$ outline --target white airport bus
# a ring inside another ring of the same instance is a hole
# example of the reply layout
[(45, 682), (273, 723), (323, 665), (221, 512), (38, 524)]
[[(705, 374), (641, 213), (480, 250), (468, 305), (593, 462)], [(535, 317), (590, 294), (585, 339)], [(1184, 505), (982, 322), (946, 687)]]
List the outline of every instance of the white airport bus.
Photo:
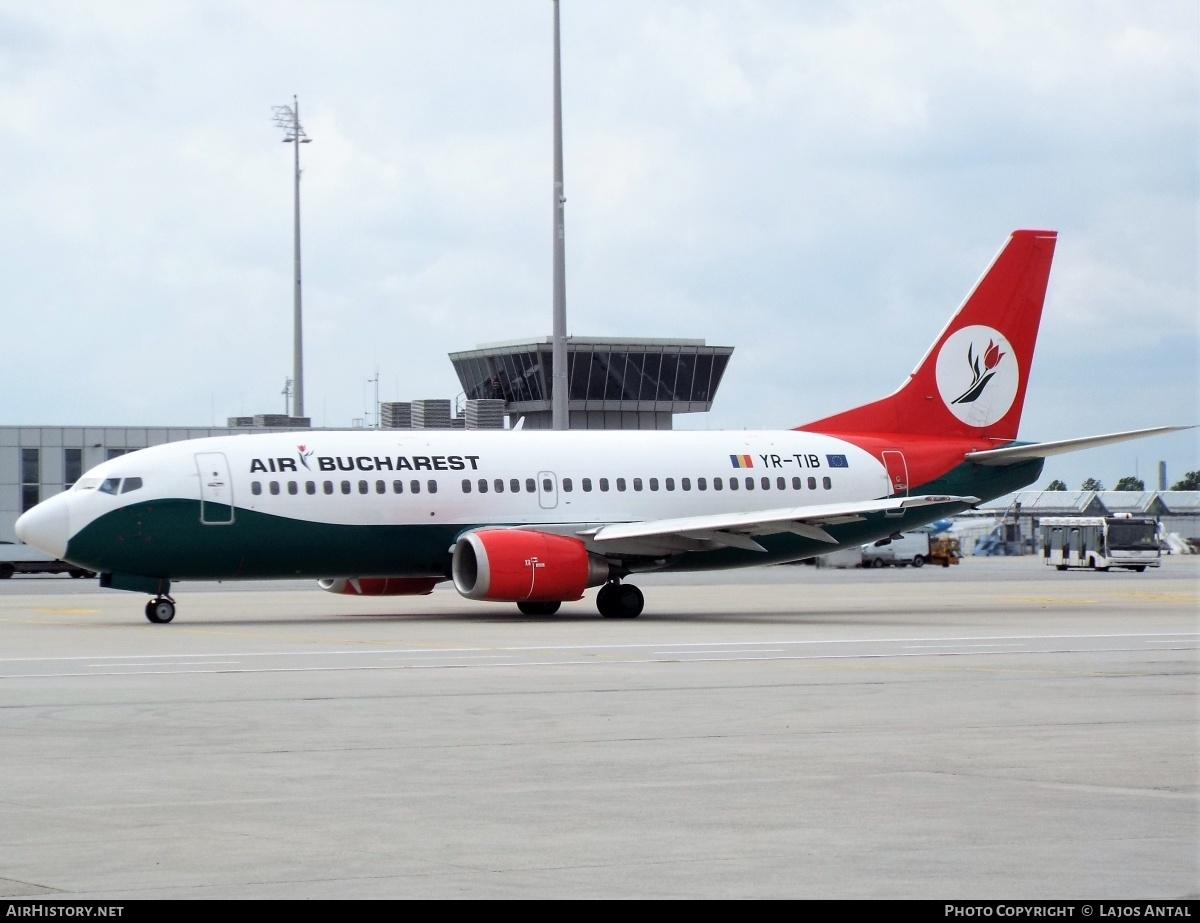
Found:
[(1059, 571), (1071, 568), (1085, 568), (1107, 571), (1113, 566), (1142, 572), (1148, 567), (1160, 567), (1161, 559), (1158, 523), (1153, 518), (1113, 517), (1047, 517), (1040, 520), (1042, 552), (1045, 564), (1055, 566)]

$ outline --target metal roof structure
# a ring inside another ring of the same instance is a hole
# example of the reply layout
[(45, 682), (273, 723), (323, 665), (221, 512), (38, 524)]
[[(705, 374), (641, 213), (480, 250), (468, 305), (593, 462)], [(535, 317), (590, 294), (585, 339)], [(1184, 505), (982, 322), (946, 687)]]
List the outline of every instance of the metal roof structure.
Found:
[(1100, 516), (1128, 513), (1147, 516), (1188, 515), (1200, 515), (1200, 491), (1022, 491), (981, 504), (978, 511), (990, 515), (999, 515), (1019, 504), (1023, 515), (1049, 516), (1054, 515), (1091, 515)]

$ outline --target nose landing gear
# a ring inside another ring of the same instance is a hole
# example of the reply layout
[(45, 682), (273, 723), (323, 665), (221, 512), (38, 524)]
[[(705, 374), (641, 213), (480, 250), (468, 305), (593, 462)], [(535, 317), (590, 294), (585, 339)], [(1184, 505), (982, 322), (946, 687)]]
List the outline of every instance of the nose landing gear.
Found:
[(644, 605), (644, 597), (640, 590), (635, 586), (613, 580), (605, 584), (598, 593), (596, 602), (599, 613), (606, 618), (636, 618), (642, 612)]
[(162, 595), (154, 598), (147, 602), (145, 609), (146, 618), (152, 623), (163, 624), (171, 622), (175, 616), (176, 609), (174, 601), (168, 596)]

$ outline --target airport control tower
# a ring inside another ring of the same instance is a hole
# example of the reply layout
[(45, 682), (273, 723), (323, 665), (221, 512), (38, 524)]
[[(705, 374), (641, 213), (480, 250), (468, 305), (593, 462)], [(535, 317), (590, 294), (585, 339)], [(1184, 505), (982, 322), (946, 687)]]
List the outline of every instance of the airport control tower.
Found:
[[(673, 414), (709, 411), (734, 347), (710, 346), (700, 339), (659, 339), (583, 337), (567, 337), (568, 408), (571, 429), (672, 429)], [(524, 416), (526, 429), (552, 429), (552, 337), (488, 344), (449, 355), (467, 399), (503, 399), (511, 421)]]
[(544, 338), (482, 345), (474, 349), (449, 354), (468, 401), (501, 399), (511, 423), (523, 416), (525, 429), (672, 429), (674, 414), (709, 411), (733, 348), (706, 345), (705, 340), (579, 337), (567, 336), (565, 269), (565, 236), (560, 51), (559, 4), (553, 0), (553, 335)]

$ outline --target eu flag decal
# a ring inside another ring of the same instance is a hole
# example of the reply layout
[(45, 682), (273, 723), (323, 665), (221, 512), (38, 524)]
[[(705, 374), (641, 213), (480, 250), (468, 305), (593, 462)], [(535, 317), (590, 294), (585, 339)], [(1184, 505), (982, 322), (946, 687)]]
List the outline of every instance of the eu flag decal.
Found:
[(848, 468), (848, 462), (847, 457), (843, 454), (829, 454), (826, 455), (828, 466), (831, 468)]
[(736, 469), (749, 468), (753, 468), (753, 461), (751, 455), (734, 455), (730, 455), (732, 467)]

